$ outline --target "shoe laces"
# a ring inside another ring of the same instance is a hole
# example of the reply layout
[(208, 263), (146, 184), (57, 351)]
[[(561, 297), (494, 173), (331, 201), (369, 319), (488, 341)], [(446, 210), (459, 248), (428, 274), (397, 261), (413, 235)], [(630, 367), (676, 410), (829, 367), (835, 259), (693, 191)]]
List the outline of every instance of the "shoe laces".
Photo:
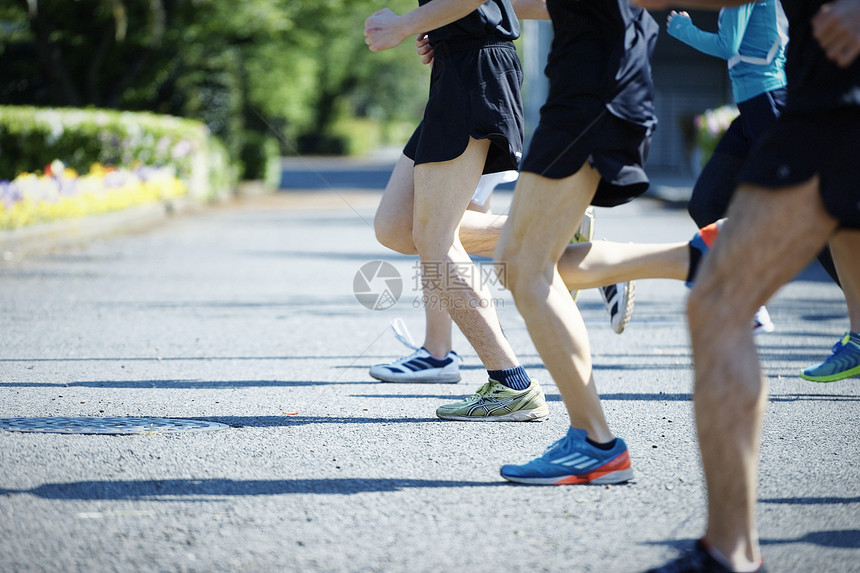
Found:
[[(422, 350), (427, 350), (422, 347), (418, 346), (407, 327), (404, 321), (398, 317), (391, 322), (390, 326), (396, 339), (409, 348), (415, 351), (406, 358), (414, 358), (416, 353)], [(458, 354), (452, 350), (448, 352), (448, 356), (453, 355), (461, 363), (463, 362), (463, 358)]]
[(482, 398), (487, 397), (491, 394), (492, 388), (499, 383), (493, 380), (489, 380), (489, 381), (480, 386), (476, 391), (473, 397), (477, 397)]
[(559, 450), (564, 450), (568, 449), (568, 444), (571, 440), (569, 434), (564, 434), (566, 435), (548, 446), (542, 455), (544, 457)]
[(397, 339), (399, 341), (406, 346), (416, 351), (420, 349), (420, 348), (415, 342), (404, 322), (401, 318), (397, 318), (391, 322), (390, 326), (393, 331), (394, 335)]
[(395, 360), (390, 364), (399, 364), (407, 362), (419, 357), (424, 357), (429, 354), (426, 350), (422, 348), (418, 348), (408, 355)]
[(480, 399), (499, 400), (493, 394), (496, 388), (500, 387), (504, 389), (506, 387), (496, 380), (490, 379), (476, 390), (475, 394), (472, 395), (471, 399)]
[(847, 347), (853, 342), (851, 332), (846, 332), (842, 338), (836, 343), (834, 345), (831, 350), (831, 354), (838, 354), (842, 350)]
[(842, 339), (834, 346), (834, 350), (839, 347), (843, 348), (852, 345), (856, 347), (860, 348), (860, 342), (857, 338), (857, 335), (850, 332), (846, 332)]

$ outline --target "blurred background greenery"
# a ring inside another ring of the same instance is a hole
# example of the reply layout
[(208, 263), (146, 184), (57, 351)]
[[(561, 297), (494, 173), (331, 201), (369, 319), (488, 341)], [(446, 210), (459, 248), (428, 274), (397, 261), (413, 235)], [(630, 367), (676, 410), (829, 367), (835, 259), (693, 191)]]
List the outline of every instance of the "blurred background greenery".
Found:
[(363, 19), (385, 5), (401, 13), (417, 6), (414, 0), (177, 0), (0, 0), (0, 104), (146, 111), (200, 120), (226, 144), (230, 155), (252, 172), (262, 149), (276, 141), (282, 155), (361, 153), (382, 145), (401, 145), (420, 117), (426, 97), (428, 70), (414, 54), (414, 44), (408, 41), (395, 50), (375, 54), (366, 49), (363, 36)]

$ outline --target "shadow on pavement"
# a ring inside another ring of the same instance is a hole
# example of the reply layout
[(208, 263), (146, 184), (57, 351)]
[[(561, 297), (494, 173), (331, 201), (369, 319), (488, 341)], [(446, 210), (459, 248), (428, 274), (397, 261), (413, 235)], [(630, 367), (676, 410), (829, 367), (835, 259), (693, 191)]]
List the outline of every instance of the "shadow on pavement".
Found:
[(192, 501), (210, 501), (206, 499), (195, 499), (200, 496), (243, 496), (301, 494), (323, 494), (346, 495), (368, 492), (390, 492), (422, 488), (494, 487), (508, 484), (508, 482), (486, 482), (404, 479), (373, 479), (344, 478), (340, 479), (251, 480), (211, 479), (180, 479), (113, 481), (86, 481), (62, 483), (51, 483), (24, 490), (0, 489), (0, 495), (28, 494), (45, 499), (81, 500), (125, 500), (176, 501), (177, 497), (190, 497)]

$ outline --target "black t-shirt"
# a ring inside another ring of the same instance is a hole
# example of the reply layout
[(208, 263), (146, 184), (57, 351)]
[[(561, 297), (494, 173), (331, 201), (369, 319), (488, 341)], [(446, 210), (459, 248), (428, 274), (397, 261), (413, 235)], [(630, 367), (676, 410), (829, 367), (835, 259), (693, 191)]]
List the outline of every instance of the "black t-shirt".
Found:
[(651, 73), (651, 58), (660, 28), (646, 10), (632, 5), (628, 0), (547, 0), (547, 7), (550, 13), (555, 33), (546, 71), (551, 83), (551, 98), (557, 101), (565, 100), (581, 108), (589, 102), (596, 106), (605, 106), (615, 116), (650, 129), (656, 126), (653, 79)]
[[(501, 39), (514, 40), (518, 38), (520, 34), (519, 22), (511, 4), (509, 0), (489, 0), (465, 17), (452, 23), (428, 32), (431, 44), (448, 40), (496, 38)], [(419, 5), (426, 4), (433, 0), (419, 0)]]
[(811, 21), (822, 5), (831, 0), (782, 0), (789, 22), (789, 39), (786, 63), (788, 98), (785, 110), (800, 111), (810, 111), (849, 106), (860, 107), (860, 58), (855, 59), (852, 65), (847, 68), (842, 68), (828, 58), (812, 32)]

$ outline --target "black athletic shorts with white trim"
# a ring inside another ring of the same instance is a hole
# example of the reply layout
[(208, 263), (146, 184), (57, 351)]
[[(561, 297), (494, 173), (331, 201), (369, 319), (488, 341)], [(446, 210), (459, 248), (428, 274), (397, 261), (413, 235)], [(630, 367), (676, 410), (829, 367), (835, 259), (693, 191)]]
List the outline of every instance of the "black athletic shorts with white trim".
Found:
[(755, 147), (740, 175), (739, 182), (776, 190), (804, 183), (817, 174), (820, 182), (820, 192), (826, 211), (846, 228), (860, 229), (860, 107), (844, 107), (815, 112), (784, 112)]
[(447, 40), (434, 45), (434, 57), (429, 98), (422, 121), (403, 150), (404, 154), (418, 164), (448, 161), (459, 157), (465, 150), (471, 137), (475, 139), (489, 139), (491, 143), (483, 173), (492, 173), (517, 169), (522, 152), (524, 127), (521, 96), (522, 72), (516, 50), (512, 41), (489, 38), (470, 40)]

